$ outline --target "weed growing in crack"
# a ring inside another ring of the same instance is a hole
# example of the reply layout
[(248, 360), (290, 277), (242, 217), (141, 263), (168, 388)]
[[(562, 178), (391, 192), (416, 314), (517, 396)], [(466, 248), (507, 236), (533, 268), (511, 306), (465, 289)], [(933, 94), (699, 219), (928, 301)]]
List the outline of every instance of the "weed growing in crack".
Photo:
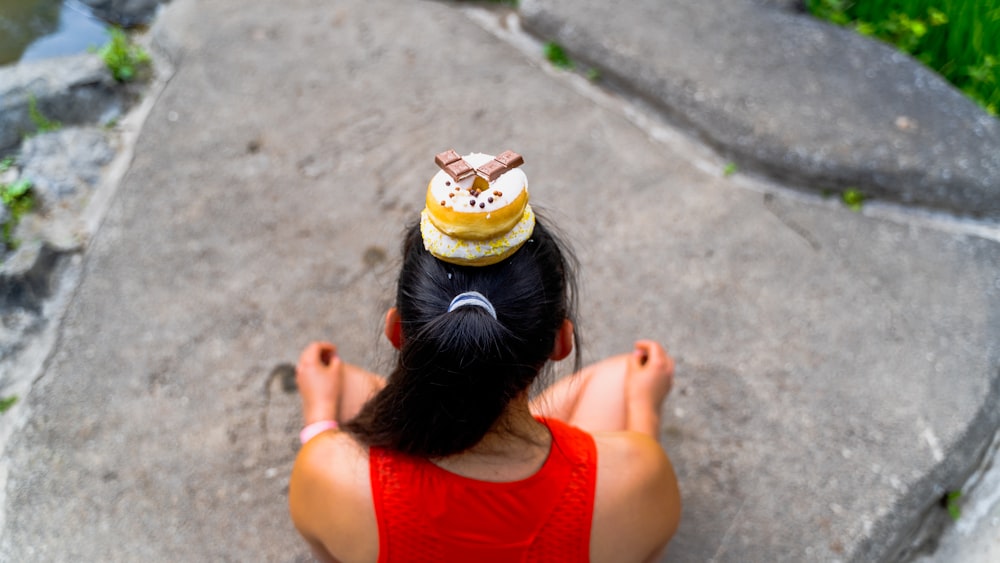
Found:
[(548, 61), (558, 68), (566, 70), (570, 70), (574, 68), (574, 64), (573, 62), (566, 53), (562, 46), (555, 42), (550, 41), (544, 44), (544, 55)]
[(961, 491), (949, 491), (946, 495), (944, 501), (945, 507), (953, 520), (957, 521), (961, 516), (961, 510), (959, 506), (959, 502), (962, 495)]
[(13, 395), (6, 397), (0, 398), (0, 414), (4, 413), (12, 407), (19, 399), (17, 395)]
[(151, 61), (149, 54), (140, 46), (134, 44), (126, 33), (121, 28), (111, 28), (109, 32), (110, 38), (109, 42), (99, 49), (98, 53), (115, 79), (120, 82), (128, 82), (135, 79), (140, 71), (148, 66)]
[(866, 194), (857, 188), (846, 188), (841, 194), (841, 200), (847, 207), (853, 211), (860, 211), (864, 202), (871, 197)]
[(29, 118), (35, 127), (37, 133), (45, 133), (55, 131), (61, 128), (62, 124), (59, 122), (48, 118), (39, 110), (37, 100), (34, 95), (29, 94), (28, 99), (29, 105), (28, 110), (29, 114)]
[[(13, 239), (13, 232), (23, 216), (34, 208), (35, 202), (31, 181), (25, 178), (20, 178), (10, 183), (0, 183), (0, 202), (9, 212), (7, 219), (0, 226), (0, 238), (5, 246), (9, 249), (15, 249), (19, 242)], [(6, 172), (13, 164), (13, 158), (7, 158), (0, 162), (0, 173)]]

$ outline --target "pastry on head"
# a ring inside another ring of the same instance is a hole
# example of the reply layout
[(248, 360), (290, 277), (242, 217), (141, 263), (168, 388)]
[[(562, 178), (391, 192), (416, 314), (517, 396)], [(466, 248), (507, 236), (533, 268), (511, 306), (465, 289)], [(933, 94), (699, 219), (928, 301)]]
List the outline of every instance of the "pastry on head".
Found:
[(426, 206), (421, 215), (421, 231), (426, 249), (441, 260), (460, 265), (488, 265), (501, 261), (519, 248), (530, 236), (534, 227), (535, 218), (528, 201), (527, 178), (517, 167), (523, 164), (523, 158), (510, 150), (495, 156), (479, 153), (462, 156), (450, 150), (436, 155), (435, 161), (441, 169), (429, 182), (426, 195)]

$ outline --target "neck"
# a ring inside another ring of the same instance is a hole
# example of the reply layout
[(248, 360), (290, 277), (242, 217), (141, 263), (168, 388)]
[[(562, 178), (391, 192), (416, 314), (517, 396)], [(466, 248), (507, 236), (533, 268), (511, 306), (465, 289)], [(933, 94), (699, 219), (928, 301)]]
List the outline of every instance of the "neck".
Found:
[(535, 419), (530, 411), (527, 393), (523, 393), (512, 401), (490, 431), (485, 435), (481, 441), (464, 453), (473, 453), (483, 455), (496, 454), (494, 455), (508, 456), (513, 453), (524, 452), (526, 447), (535, 446), (547, 450), (549, 445), (550, 437), (547, 429)]
[(474, 478), (502, 481), (524, 478), (538, 470), (547, 458), (551, 443), (551, 436), (547, 428), (536, 420), (530, 411), (526, 392), (512, 401), (495, 425), (476, 445), (461, 453), (434, 460), (435, 464), (454, 472)]

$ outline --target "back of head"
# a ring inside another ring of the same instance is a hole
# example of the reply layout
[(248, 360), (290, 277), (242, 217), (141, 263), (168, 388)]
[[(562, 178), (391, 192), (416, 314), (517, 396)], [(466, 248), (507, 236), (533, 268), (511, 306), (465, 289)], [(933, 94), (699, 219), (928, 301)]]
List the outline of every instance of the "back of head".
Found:
[[(386, 385), (345, 428), (365, 443), (419, 456), (434, 457), (461, 452), (476, 444), (498, 421), (511, 400), (527, 391), (553, 352), (556, 337), (564, 320), (573, 318), (575, 280), (568, 251), (539, 219), (529, 239), (517, 250), (503, 260), (487, 266), (457, 265), (440, 260), (425, 249), (418, 224), (408, 229), (403, 246), (403, 260), (397, 286), (396, 304), (401, 320), (401, 343), (397, 364)], [(486, 307), (464, 306), (447, 312), (454, 297), (471, 290), (482, 294), (494, 306), (496, 319)]]

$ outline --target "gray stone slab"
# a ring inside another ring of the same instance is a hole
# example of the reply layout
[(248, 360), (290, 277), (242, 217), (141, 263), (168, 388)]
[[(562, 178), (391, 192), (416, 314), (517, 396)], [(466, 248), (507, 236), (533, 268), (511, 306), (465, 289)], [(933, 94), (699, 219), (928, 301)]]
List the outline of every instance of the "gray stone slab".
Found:
[(127, 90), (118, 86), (100, 58), (94, 54), (84, 54), (0, 67), (0, 155), (13, 151), (25, 136), (35, 133), (37, 128), (30, 114), (30, 99), (35, 98), (36, 107), (43, 117), (67, 125), (105, 123), (121, 114), (127, 102)]
[(573, 57), (597, 66), (608, 79), (641, 96), (746, 169), (753, 169), (810, 190), (859, 188), (872, 196), (979, 217), (1000, 218), (1000, 123), (933, 72), (890, 47), (781, 6), (789, 2), (754, 2), (750, 0), (583, 0), (525, 0), (520, 3), (525, 27), (543, 38), (561, 43)]
[(906, 549), (912, 529), (944, 513), (936, 504), (944, 491), (961, 485), (999, 421), (994, 406), (1000, 395), (1000, 244), (847, 211), (834, 203), (747, 190), (740, 180), (706, 172), (695, 145), (657, 143), (618, 112), (590, 100), (564, 79), (543, 71), (446, 3), (348, 0), (324, 6), (305, 0), (258, 2), (175, 0), (160, 21), (180, 52), (178, 69), (145, 123), (132, 167), (91, 247), (57, 347), (28, 402), (31, 417), (3, 454), (7, 477), (0, 559), (18, 561), (307, 560), (307, 552), (287, 520), (286, 490), (299, 422), (297, 401), (271, 373), (311, 339), (332, 338), (348, 359), (384, 371), (390, 348), (379, 340), (380, 313), (389, 305), (399, 233), (419, 213), (434, 154), (452, 146), (461, 151), (514, 149), (525, 156), (533, 199), (572, 239), (582, 262), (585, 356), (591, 359), (626, 350), (641, 336), (664, 341), (678, 360), (677, 386), (665, 409), (663, 442), (676, 463), (686, 510), (670, 555), (675, 561), (879, 560)]

